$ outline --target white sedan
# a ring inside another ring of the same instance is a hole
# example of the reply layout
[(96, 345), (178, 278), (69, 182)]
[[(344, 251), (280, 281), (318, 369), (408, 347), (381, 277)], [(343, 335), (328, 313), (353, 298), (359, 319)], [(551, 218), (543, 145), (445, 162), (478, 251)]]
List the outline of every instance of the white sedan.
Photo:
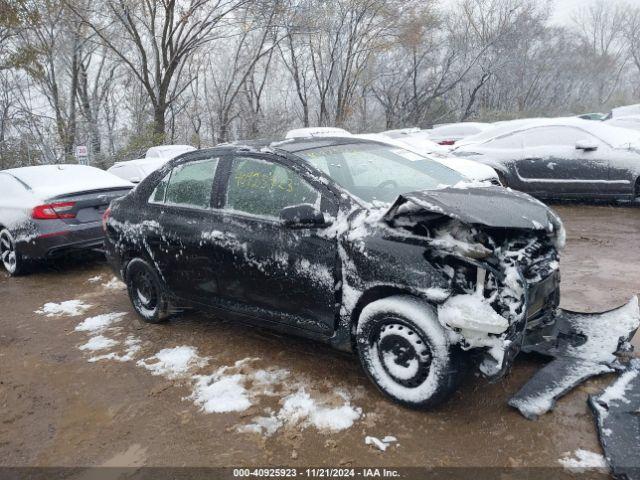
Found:
[(440, 147), (427, 139), (417, 140), (413, 143), (402, 135), (402, 139), (392, 138), (392, 132), (384, 132), (380, 134), (352, 134), (346, 130), (330, 127), (316, 127), (318, 128), (298, 129), (289, 131), (286, 136), (287, 139), (311, 137), (332, 137), (336, 138), (353, 137), (367, 139), (404, 149), (416, 155), (415, 159), (422, 157), (435, 161), (459, 173), (472, 181), (489, 182), (496, 185), (500, 185), (500, 181), (495, 170), (483, 164), (451, 155)]

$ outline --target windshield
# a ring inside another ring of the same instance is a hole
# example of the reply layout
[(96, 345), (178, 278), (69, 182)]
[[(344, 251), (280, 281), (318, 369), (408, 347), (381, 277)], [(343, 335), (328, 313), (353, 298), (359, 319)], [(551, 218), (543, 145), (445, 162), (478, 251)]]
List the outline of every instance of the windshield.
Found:
[(460, 174), (436, 162), (404, 149), (375, 143), (359, 143), (316, 148), (297, 152), (296, 154), (331, 177), (334, 181), (359, 198), (370, 203), (379, 202), (390, 203), (403, 193), (419, 190), (427, 190), (451, 186), (465, 180)]

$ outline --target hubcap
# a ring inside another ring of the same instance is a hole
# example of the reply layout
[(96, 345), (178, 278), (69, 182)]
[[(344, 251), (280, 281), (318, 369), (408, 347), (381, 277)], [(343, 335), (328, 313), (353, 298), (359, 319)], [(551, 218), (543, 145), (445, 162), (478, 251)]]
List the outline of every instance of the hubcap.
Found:
[(428, 375), (432, 357), (429, 346), (419, 334), (409, 326), (399, 321), (392, 321), (382, 325), (375, 341), (380, 362), (387, 374), (397, 383), (409, 388), (413, 388), (422, 384)]
[(3, 231), (0, 235), (0, 257), (5, 268), (9, 273), (14, 273), (16, 269), (17, 262), (17, 258), (15, 250), (15, 247), (12, 236), (6, 231)]

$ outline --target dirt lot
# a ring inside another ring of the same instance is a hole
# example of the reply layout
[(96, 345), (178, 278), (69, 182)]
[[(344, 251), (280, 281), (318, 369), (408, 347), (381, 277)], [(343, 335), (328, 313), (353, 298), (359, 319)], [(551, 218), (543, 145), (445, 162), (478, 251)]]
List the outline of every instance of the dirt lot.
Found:
[[(600, 453), (593, 419), (585, 401), (613, 380), (611, 375), (587, 382), (561, 400), (555, 410), (536, 421), (528, 421), (507, 405), (507, 401), (545, 361), (541, 358), (520, 356), (510, 376), (494, 385), (472, 377), (448, 404), (433, 412), (413, 412), (390, 403), (372, 386), (359, 367), (356, 358), (304, 340), (290, 338), (194, 312), (163, 326), (145, 325), (135, 318), (124, 290), (108, 281), (113, 277), (104, 262), (94, 261), (42, 271), (24, 278), (10, 279), (0, 273), (0, 466), (80, 466), (97, 465), (208, 466), (504, 466), (557, 467), (559, 458), (580, 448)], [(563, 307), (598, 312), (618, 306), (640, 291), (640, 210), (630, 208), (555, 206), (568, 228), (568, 244), (562, 260)], [(351, 427), (336, 431), (319, 430), (301, 416), (299, 421), (282, 425), (273, 435), (238, 431), (258, 417), (281, 409), (284, 397), (302, 388), (317, 405), (348, 408), (361, 414)], [(210, 375), (224, 365), (233, 367), (225, 371), (245, 380), (251, 406), (239, 412), (205, 413), (190, 397), (194, 390), (194, 374)], [(90, 339), (89, 333), (73, 330), (86, 317), (113, 312), (127, 312), (125, 317), (102, 334), (122, 344), (127, 337), (140, 340), (141, 348), (129, 362), (110, 359), (88, 362), (90, 357), (110, 351), (123, 355), (123, 346), (96, 352), (78, 349)], [(192, 345), (207, 361), (192, 367), (187, 374), (173, 378), (154, 374), (135, 361), (151, 357), (160, 349)], [(48, 317), (35, 313), (46, 302), (60, 302), (77, 298), (92, 306), (83, 315)], [(380, 438), (391, 434), (399, 440), (383, 452), (364, 443), (367, 435)], [(262, 387), (255, 373), (264, 370), (289, 373)], [(249, 359), (234, 368), (235, 361)]]

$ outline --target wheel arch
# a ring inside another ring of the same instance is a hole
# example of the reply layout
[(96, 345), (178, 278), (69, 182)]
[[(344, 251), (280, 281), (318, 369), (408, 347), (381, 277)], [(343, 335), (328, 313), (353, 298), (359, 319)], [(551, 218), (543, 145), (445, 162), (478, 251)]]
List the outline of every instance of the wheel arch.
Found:
[(408, 295), (429, 304), (433, 304), (428, 299), (414, 290), (408, 287), (404, 287), (396, 285), (376, 285), (365, 291), (359, 298), (350, 316), (349, 329), (348, 333), (351, 350), (356, 352), (356, 330), (361, 312), (369, 304), (376, 301), (393, 296), (402, 295)]

